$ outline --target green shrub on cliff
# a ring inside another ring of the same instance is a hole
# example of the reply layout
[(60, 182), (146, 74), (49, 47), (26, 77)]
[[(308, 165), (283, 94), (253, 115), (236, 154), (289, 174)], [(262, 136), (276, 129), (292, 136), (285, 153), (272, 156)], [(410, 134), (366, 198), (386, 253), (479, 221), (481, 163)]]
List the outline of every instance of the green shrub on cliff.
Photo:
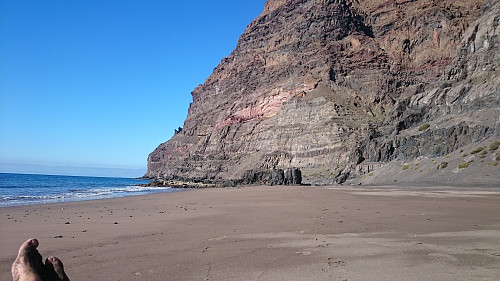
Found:
[(485, 158), (488, 153), (487, 150), (484, 150), (480, 152), (480, 158)]
[(426, 123), (424, 124), (419, 127), (419, 131), (423, 131), (427, 130), (430, 126), (430, 124)]
[(485, 148), (486, 147), (479, 147), (471, 151), (471, 154), (476, 154), (483, 151)]
[(500, 142), (496, 141), (494, 142), (493, 142), (489, 145), (489, 149), (490, 151), (494, 151), (498, 149), (500, 146)]
[(469, 163), (467, 162), (463, 163), (458, 165), (459, 170), (460, 169), (468, 168), (469, 167)]
[(442, 163), (437, 166), (437, 169), (443, 169), (447, 167), (448, 165), (448, 163), (443, 161)]

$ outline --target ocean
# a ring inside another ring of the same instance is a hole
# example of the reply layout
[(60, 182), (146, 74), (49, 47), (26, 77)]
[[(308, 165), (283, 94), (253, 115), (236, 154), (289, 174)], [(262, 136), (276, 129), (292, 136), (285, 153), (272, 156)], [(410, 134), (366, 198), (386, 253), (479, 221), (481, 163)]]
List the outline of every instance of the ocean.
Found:
[(140, 195), (154, 193), (179, 191), (180, 189), (165, 187), (144, 187), (138, 185), (148, 183), (151, 181), (126, 178), (95, 177), (79, 176), (38, 175), (26, 174), (22, 174), (0, 173), (0, 207), (53, 203), (120, 197), (135, 195)]

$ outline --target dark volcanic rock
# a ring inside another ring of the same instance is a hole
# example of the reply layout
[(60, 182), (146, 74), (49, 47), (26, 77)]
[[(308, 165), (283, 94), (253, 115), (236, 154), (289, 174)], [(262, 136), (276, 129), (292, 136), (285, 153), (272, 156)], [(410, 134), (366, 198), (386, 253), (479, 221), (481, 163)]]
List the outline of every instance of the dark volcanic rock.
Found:
[(281, 169), (263, 170), (249, 170), (245, 172), (242, 178), (242, 184), (254, 184), (277, 185), (300, 185), (302, 182), (302, 178), (301, 171), (296, 168), (291, 168), (285, 170)]
[[(266, 2), (263, 13), (248, 26), (231, 55), (223, 59), (206, 81), (192, 92), (193, 100), (183, 127), (168, 141), (160, 145), (149, 156), (146, 177), (164, 179), (182, 179), (186, 181), (234, 184), (242, 183), (297, 184), (303, 175), (305, 183), (342, 182), (392, 160), (406, 161), (420, 157), (441, 156), (468, 144), (490, 138), (498, 138), (500, 109), (499, 0), (418, 0), (414, 1), (358, 0), (271, 0)], [(288, 170), (295, 167), (303, 173), (299, 176)], [(423, 124), (429, 124), (425, 130), (419, 130)]]

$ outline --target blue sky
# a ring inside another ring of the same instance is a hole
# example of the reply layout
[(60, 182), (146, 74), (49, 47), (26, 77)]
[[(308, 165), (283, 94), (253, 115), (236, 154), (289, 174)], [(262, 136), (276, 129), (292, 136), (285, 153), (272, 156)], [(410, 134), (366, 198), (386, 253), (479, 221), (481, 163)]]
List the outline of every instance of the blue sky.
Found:
[(75, 0), (71, 1), (33, 0), (16, 1), (0, 0), (0, 163), (5, 171), (6, 163), (43, 165), (52, 166), (98, 167), (127, 169), (135, 176), (145, 171), (148, 154), (158, 145), (172, 137), (175, 128), (182, 126), (192, 99), (190, 93), (198, 84), (202, 84), (222, 59), (230, 54), (247, 25), (262, 12), (265, 0), (236, 1), (232, 0), (210, 1), (181, 1), (121, 0), (111, 1)]

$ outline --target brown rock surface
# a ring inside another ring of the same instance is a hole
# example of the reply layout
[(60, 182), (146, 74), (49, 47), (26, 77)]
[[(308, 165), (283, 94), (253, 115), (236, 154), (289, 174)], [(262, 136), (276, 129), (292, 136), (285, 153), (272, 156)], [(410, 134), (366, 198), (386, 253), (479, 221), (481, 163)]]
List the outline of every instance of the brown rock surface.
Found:
[[(499, 0), (445, 1), (419, 0), (415, 1), (271, 0), (266, 2), (263, 12), (247, 28), (239, 40), (236, 49), (215, 68), (213, 74), (192, 92), (193, 99), (182, 131), (149, 154), (147, 177), (215, 182), (241, 179), (247, 171), (300, 168), (305, 183), (323, 183), (342, 182), (393, 161), (409, 161), (422, 157), (440, 157), (473, 143), (499, 138), (500, 87), (498, 46), (500, 29), (498, 24), (500, 12)], [(424, 122), (431, 125), (426, 131), (417, 130)]]

